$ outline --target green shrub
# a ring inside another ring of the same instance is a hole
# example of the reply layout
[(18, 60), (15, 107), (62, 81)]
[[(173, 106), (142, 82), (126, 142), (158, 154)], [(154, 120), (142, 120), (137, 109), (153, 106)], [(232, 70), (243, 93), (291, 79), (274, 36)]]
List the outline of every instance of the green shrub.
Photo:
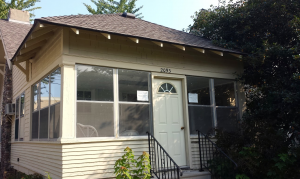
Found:
[(122, 157), (115, 162), (115, 166), (114, 167), (115, 170), (114, 175), (115, 173), (117, 179), (150, 179), (151, 175), (150, 174), (150, 168), (151, 170), (149, 155), (147, 152), (143, 152), (143, 154), (136, 160), (134, 159), (134, 155), (132, 149), (128, 147), (123, 150), (126, 152)]

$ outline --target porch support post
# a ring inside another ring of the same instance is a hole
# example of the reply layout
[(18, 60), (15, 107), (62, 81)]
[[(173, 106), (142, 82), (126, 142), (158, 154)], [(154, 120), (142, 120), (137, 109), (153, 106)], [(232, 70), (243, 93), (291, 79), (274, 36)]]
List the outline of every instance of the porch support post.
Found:
[(61, 141), (68, 141), (74, 139), (75, 139), (75, 130), (76, 124), (75, 126), (76, 121), (75, 116), (75, 101), (76, 103), (75, 96), (76, 87), (75, 82), (75, 63), (71, 62), (64, 62), (60, 65), (61, 69), (62, 79), (61, 84), (62, 82), (61, 89), (62, 93), (61, 110), (61, 129), (60, 127), (61, 133)]

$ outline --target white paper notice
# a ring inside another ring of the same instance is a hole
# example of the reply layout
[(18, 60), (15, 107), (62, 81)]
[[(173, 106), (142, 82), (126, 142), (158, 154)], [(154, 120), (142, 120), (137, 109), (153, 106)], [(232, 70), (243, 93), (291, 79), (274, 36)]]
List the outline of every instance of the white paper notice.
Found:
[(137, 101), (148, 101), (148, 91), (137, 91)]
[(188, 93), (189, 103), (198, 103), (198, 94), (196, 93)]

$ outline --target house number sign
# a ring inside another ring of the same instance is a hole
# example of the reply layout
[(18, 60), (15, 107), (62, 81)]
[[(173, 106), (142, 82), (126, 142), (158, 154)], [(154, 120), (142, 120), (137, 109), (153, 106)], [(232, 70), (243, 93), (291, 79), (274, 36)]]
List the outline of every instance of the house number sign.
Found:
[(171, 69), (169, 68), (161, 68), (161, 73), (171, 73)]

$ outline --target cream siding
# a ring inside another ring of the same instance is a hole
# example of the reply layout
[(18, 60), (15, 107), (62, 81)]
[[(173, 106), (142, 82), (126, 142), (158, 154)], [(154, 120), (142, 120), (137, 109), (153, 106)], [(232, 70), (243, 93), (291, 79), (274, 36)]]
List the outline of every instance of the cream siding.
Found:
[[(43, 174), (48, 171), (53, 178), (105, 178), (114, 177), (113, 168), (115, 161), (121, 157), (126, 146), (131, 147), (137, 156), (144, 151), (148, 152), (148, 144), (146, 138), (142, 139), (93, 139), (94, 141), (75, 138), (76, 110), (75, 106), (76, 96), (76, 88), (75, 64), (85, 64), (150, 71), (159, 73), (161, 68), (171, 68), (173, 74), (204, 76), (210, 77), (234, 79), (234, 72), (241, 72), (242, 68), (242, 63), (231, 56), (225, 53), (224, 57), (218, 56), (208, 51), (204, 54), (190, 48), (186, 48), (186, 51), (182, 51), (168, 44), (164, 44), (163, 48), (159, 47), (151, 42), (144, 40), (140, 40), (139, 45), (134, 43), (126, 37), (113, 35), (111, 40), (107, 39), (102, 35), (81, 30), (79, 36), (67, 28), (56, 30), (56, 34), (49, 42), (30, 66), (31, 70), (30, 81), (26, 83), (26, 77), (21, 71), (14, 66), (13, 75), (13, 85), (14, 89), (13, 94), (14, 100), (25, 90), (25, 105), (24, 142), (14, 142), (14, 123), (12, 126), (12, 146), (11, 163), (15, 168), (28, 173), (37, 172)], [(58, 66), (62, 67), (62, 84), (61, 127), (61, 134), (62, 138), (54, 142), (30, 141), (31, 107), (31, 86)], [(195, 139), (191, 136), (191, 167), (195, 169), (199, 168), (199, 150)]]
[(208, 52), (204, 54), (187, 47), (185, 52), (165, 43), (163, 48), (162, 48), (149, 41), (141, 40), (139, 44), (134, 43), (126, 37), (118, 36), (112, 36), (111, 40), (106, 39), (103, 35), (84, 34), (81, 30), (79, 36), (72, 32), (70, 32), (69, 47), (69, 54), (77, 58), (72, 57), (64, 58), (68, 61), (87, 64), (108, 66), (124, 68), (144, 70), (156, 72), (160, 72), (160, 68), (171, 68), (173, 74), (193, 75), (235, 79), (234, 72), (241, 72), (242, 68), (242, 63), (234, 57), (225, 53), (224, 57)]
[(141, 155), (143, 151), (148, 152), (148, 143), (147, 138), (143, 140), (123, 141), (111, 141), (103, 142), (85, 143), (65, 144), (62, 146), (63, 156), (63, 178), (90, 178), (88, 179), (96, 178), (105, 178), (114, 177), (114, 167), (115, 161), (119, 159), (124, 153), (124, 148), (128, 147), (132, 148), (135, 155), (137, 157)]
[[(25, 74), (20, 71), (16, 66), (13, 66), (13, 103), (15, 103), (16, 98), (23, 92), (25, 92), (25, 116), (20, 120), (24, 120), (21, 127), (24, 134), (24, 141), (19, 142), (14, 140), (15, 135), (14, 116), (12, 119), (12, 131), (11, 158), (11, 162), (15, 169), (19, 170), (26, 173), (35, 173), (45, 174), (45, 172), (49, 172), (53, 178), (62, 178), (62, 148), (61, 144), (54, 142), (38, 142), (30, 141), (31, 131), (31, 86), (50, 72), (59, 66), (59, 58), (62, 52), (62, 45), (61, 41), (62, 31), (58, 30), (55, 34), (50, 40), (44, 47), (43, 54), (41, 55), (38, 54), (38, 59), (35, 59), (29, 67), (32, 68), (32, 72), (30, 75), (30, 81), (27, 83)], [(25, 62), (21, 65), (26, 68)], [(19, 157), (19, 163), (17, 160)]]
[[(17, 143), (13, 143), (11, 147), (11, 162), (12, 166), (16, 169), (21, 168), (28, 170), (26, 173), (32, 173), (37, 172), (35, 173), (45, 174), (45, 172), (49, 172), (53, 178), (58, 178), (56, 179), (62, 178), (62, 167), (61, 163), (62, 159), (62, 152), (60, 144), (38, 143), (33, 143), (19, 142)], [(19, 163), (17, 160), (19, 157)]]
[[(26, 76), (17, 66), (13, 65), (12, 70), (13, 87), (13, 97), (14, 99), (13, 103), (15, 103), (15, 101), (16, 97), (22, 93), (24, 89), (23, 89), (27, 82), (26, 81)], [(22, 66), (25, 70), (26, 68), (26, 62), (23, 62), (19, 64)]]

